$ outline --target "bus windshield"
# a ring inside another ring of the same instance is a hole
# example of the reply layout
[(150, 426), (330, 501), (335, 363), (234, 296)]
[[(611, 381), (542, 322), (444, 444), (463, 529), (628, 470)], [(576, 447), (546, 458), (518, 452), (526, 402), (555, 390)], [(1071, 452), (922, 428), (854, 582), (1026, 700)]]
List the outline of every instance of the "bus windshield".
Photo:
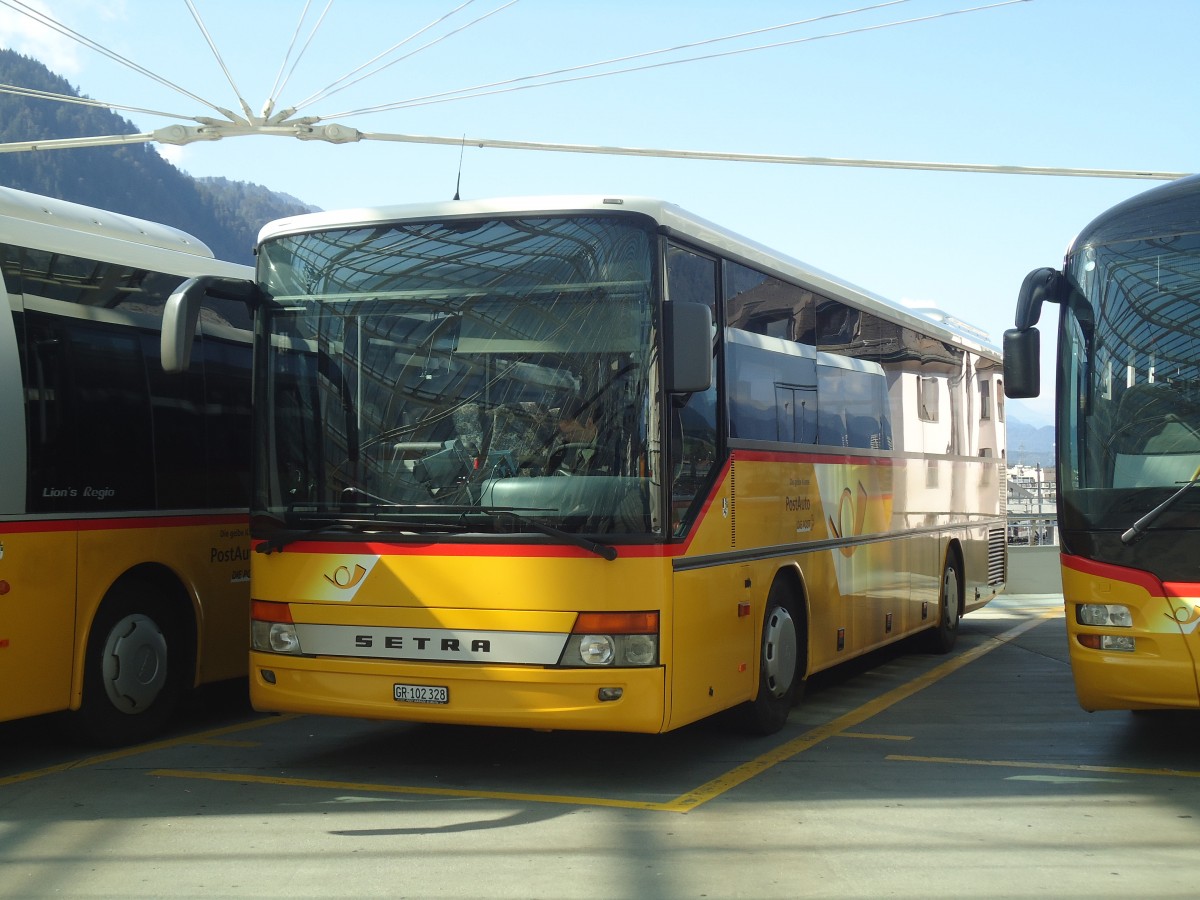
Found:
[[(1104, 242), (1083, 237), (1069, 260), (1067, 270), (1073, 289), (1062, 320), (1062, 372), (1065, 403), (1060, 403), (1061, 479), (1063, 532), (1099, 532), (1088, 537), (1099, 557), (1119, 562), (1126, 556), (1115, 536), (1196, 477), (1200, 459), (1200, 234), (1155, 229), (1152, 223), (1143, 223), (1143, 237)], [(1178, 529), (1200, 526), (1200, 489), (1183, 494), (1144, 536), (1147, 541), (1177, 541)]]
[(262, 245), (260, 271), (266, 295), (256, 396), (260, 454), (254, 503), (258, 530), (315, 531), (400, 540), (414, 535), (549, 532), (645, 535), (662, 530), (649, 485), (660, 480), (656, 315), (652, 300), (654, 236), (633, 216), (595, 215), (396, 223), (280, 237)]

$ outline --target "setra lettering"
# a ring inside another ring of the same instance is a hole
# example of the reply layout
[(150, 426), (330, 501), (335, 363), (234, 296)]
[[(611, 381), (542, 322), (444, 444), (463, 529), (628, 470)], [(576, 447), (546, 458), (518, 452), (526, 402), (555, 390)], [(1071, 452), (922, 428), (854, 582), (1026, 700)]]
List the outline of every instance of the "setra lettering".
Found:
[[(373, 649), (377, 647), (393, 651), (409, 649), (415, 653), (460, 654), (467, 652), (461, 639), (457, 638), (442, 638), (439, 643), (434, 643), (435, 639), (427, 636), (405, 635), (385, 635), (380, 637), (370, 634), (355, 634), (354, 639), (354, 647), (358, 649)], [(492, 652), (492, 643), (489, 639), (476, 638), (471, 640), (469, 653), (487, 654)]]

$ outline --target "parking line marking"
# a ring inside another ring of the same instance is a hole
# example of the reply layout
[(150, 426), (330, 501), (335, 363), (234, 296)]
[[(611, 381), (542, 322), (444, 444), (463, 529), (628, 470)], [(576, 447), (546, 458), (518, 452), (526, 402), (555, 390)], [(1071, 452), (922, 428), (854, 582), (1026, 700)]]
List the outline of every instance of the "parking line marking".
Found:
[(923, 675), (892, 690), (869, 702), (770, 751), (679, 797), (671, 806), (675, 811), (686, 812), (743, 783), (758, 774), (860, 724), (962, 668), (982, 656), (1008, 643), (1051, 617), (1051, 613), (1032, 618), (939, 665)]
[(203, 772), (192, 770), (162, 769), (148, 773), (154, 776), (227, 782), (304, 787), (330, 790), (425, 796), (443, 796), (477, 799), (493, 799), (686, 813), (777, 765), (834, 736), (866, 736), (847, 731), (955, 672), (984, 655), (1006, 644), (1055, 615), (1057, 611), (1050, 611), (1029, 619), (967, 651), (944, 662), (922, 675), (839, 717), (773, 749), (669, 801), (653, 802), (594, 797), (435, 788), (227, 773)]
[(656, 811), (670, 810), (672, 804), (656, 802), (514, 792), (435, 788), (299, 778), (283, 776), (269, 776), (184, 770), (162, 769), (150, 772), (150, 776), (205, 780), (242, 784), (246, 783), (368, 793), (373, 793), (505, 800), (565, 804), (580, 806), (601, 806)]
[(1200, 771), (1106, 766), (1079, 764), (1059, 764), (1022, 761), (982, 760), (955, 758), (896, 755), (889, 755), (884, 759), (898, 761), (919, 762), (1006, 768), (1083, 772), (1103, 774), (1112, 774), (1188, 778), (1200, 778)]
[(175, 738), (120, 749), (31, 771), (0, 777), (0, 787), (24, 782), (69, 770), (83, 768), (123, 759), (144, 753), (217, 739), (223, 736), (296, 718), (298, 716), (290, 715), (274, 716)]

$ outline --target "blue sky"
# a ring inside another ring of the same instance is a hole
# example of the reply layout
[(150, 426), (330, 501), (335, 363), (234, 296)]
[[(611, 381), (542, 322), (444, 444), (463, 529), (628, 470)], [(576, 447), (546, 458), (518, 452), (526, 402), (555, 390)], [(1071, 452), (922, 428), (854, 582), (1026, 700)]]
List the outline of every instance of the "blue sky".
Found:
[[(740, 0), (474, 0), (357, 0), (312, 0), (304, 20), (305, 0), (191, 0), (239, 91), (258, 114), (282, 70), (288, 77), (276, 108), (300, 102), (431, 23), (452, 14), (382, 63), (440, 36), (445, 39), (301, 111), (368, 132), (751, 153), (963, 163), (1194, 172), (1200, 140), (1193, 74), (1200, 5), (1194, 0), (1041, 0), (598, 78), (362, 115), (340, 113), (878, 5), (874, 0)], [(659, 196), (891, 299), (934, 304), (988, 331), (997, 345), (1010, 323), (1017, 289), (1028, 269), (1060, 263), (1068, 242), (1096, 213), (1160, 182), (672, 160), (373, 142), (339, 145), (253, 135), (162, 150), (192, 176), (221, 176), (265, 185), (326, 209), (446, 199), (454, 194), (461, 156), (463, 197), (594, 192)], [(73, 30), (218, 107), (241, 108), (186, 3), (157, 0), (26, 0)], [(0, 44), (38, 58), (94, 99), (188, 116), (215, 115), (210, 108), (0, 6)], [(907, 0), (878, 8), (630, 63), (642, 65), (844, 32), (985, 5), (990, 0)], [(1041, 399), (1011, 404), (1012, 415), (1034, 424), (1048, 423), (1053, 391), (1046, 385)], [(121, 111), (141, 130), (152, 131), (181, 119)], [(323, 12), (325, 16), (299, 62), (283, 64), (294, 35), (304, 44)]]

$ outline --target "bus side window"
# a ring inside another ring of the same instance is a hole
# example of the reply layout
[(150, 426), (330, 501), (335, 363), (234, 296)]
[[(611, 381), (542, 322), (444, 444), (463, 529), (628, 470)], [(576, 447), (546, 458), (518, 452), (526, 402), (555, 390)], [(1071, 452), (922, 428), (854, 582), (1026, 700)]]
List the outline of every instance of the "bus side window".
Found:
[(816, 443), (818, 430), (815, 355), (815, 309), (813, 292), (743, 265), (725, 261), (723, 278), (727, 333), (725, 371), (730, 437), (790, 443)]
[(28, 509), (32, 512), (155, 508), (154, 471), (150, 426), (150, 399), (139, 336), (127, 328), (66, 317), (51, 318), (27, 312), (26, 380), (33, 386), (27, 396), (30, 456), (30, 482), (28, 486)]

